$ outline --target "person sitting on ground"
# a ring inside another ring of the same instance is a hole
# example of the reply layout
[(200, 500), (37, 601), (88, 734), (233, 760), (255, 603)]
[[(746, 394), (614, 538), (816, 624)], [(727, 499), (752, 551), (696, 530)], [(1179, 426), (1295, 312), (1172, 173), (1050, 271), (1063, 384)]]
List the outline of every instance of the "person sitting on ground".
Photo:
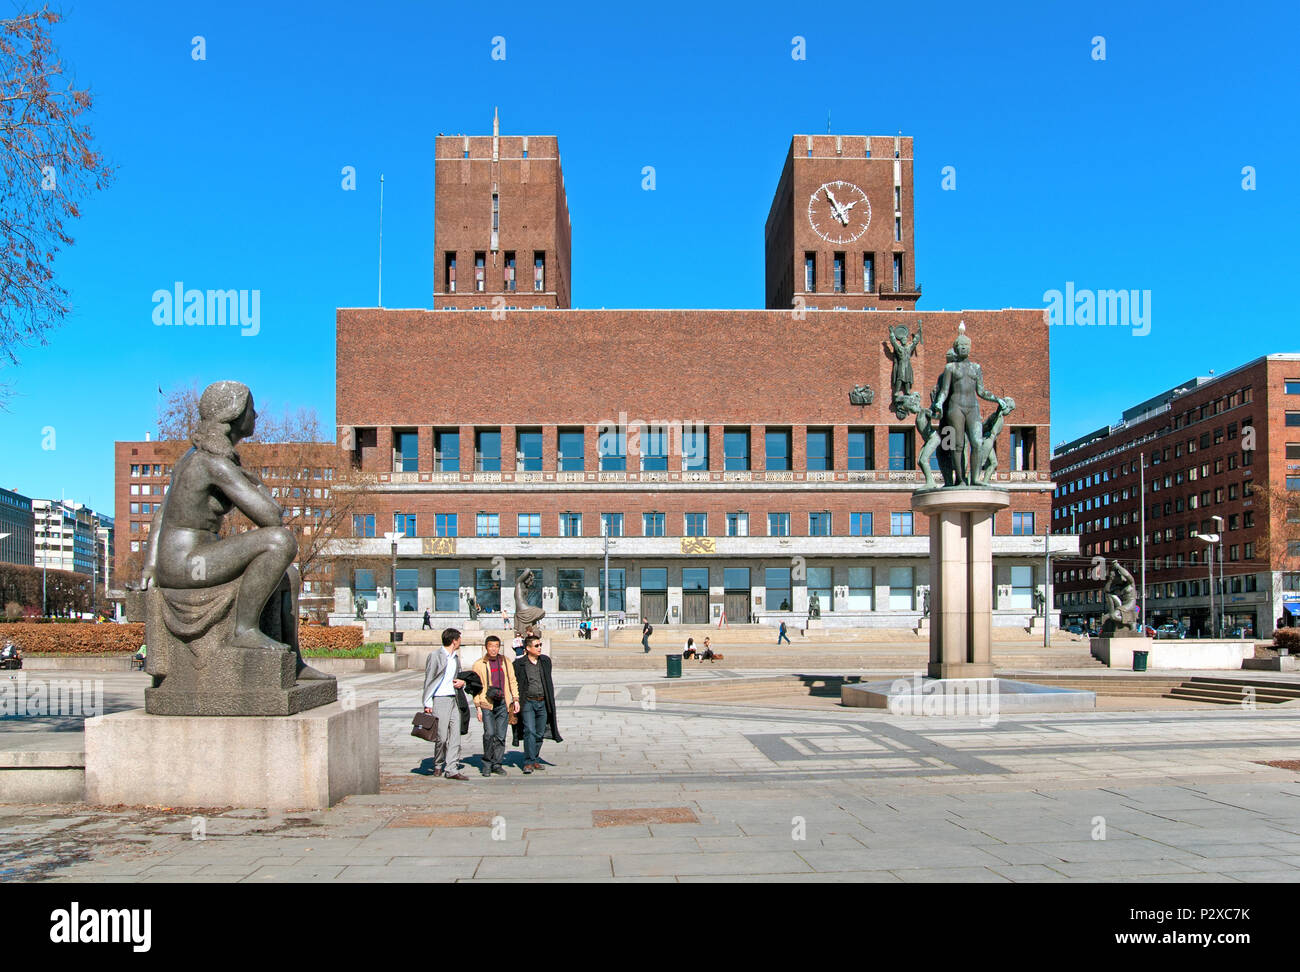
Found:
[(697, 653), (694, 645), (694, 641), (693, 637), (688, 637), (682, 655), (683, 659), (688, 659), (692, 657)]
[(711, 647), (711, 641), (709, 637), (705, 637), (701, 651), (697, 653), (698, 661), (708, 660), (713, 661), (716, 656)]

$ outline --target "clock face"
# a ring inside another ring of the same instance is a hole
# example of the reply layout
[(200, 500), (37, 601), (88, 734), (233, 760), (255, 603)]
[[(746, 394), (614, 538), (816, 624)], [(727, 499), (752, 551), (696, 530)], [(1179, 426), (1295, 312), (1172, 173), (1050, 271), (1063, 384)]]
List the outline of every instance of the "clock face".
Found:
[(841, 181), (824, 183), (811, 196), (808, 207), (808, 217), (813, 230), (824, 239), (833, 244), (846, 244), (857, 240), (866, 230), (870, 222), (871, 212), (869, 201), (864, 191), (852, 183)]

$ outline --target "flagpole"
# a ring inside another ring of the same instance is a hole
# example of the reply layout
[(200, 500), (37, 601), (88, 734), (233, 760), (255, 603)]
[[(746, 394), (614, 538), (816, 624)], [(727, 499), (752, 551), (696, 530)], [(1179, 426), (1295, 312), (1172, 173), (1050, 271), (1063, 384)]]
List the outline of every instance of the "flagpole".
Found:
[(378, 274), (378, 295), (377, 306), (382, 308), (382, 230), (384, 177), (381, 172), (380, 181), (379, 204), (379, 237), (378, 241), (379, 245)]

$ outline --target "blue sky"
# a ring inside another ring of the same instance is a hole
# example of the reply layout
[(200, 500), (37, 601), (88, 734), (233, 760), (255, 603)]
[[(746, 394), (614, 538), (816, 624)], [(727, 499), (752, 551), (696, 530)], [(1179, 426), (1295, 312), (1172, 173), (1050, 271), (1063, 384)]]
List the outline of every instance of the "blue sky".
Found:
[[(1161, 3), (845, 4), (842, 13), (785, 3), (493, 4), (486, 10), (419, 0), (295, 3), (70, 1), (56, 36), (62, 54), (94, 93), (97, 142), (119, 170), (113, 187), (90, 200), (55, 266), (75, 305), (67, 324), (0, 377), (12, 384), (0, 484), (36, 496), (65, 495), (111, 509), (112, 443), (153, 429), (157, 386), (239, 377), (271, 408), (313, 406), (333, 426), (334, 308), (375, 304), (378, 174), (385, 173), (384, 305), (427, 308), (433, 287), (433, 135), (489, 132), (495, 105), (507, 133), (558, 134), (573, 225), (573, 300), (576, 307), (762, 307), (763, 225), (791, 134), (831, 130), (845, 134), (909, 134), (915, 138), (917, 277), (924, 289), (920, 310), (1042, 306), (1050, 288), (1151, 290), (1151, 333), (1135, 338), (1129, 328), (1052, 328), (1053, 442), (1060, 442), (1116, 419), (1122, 409), (1191, 375), (1223, 370), (1266, 352), (1298, 350), (1293, 229), (1298, 224), (1295, 8), (1277, 2), (1211, 7)], [(261, 290), (261, 332), (153, 327), (151, 294), (180, 280), (188, 287)], [(724, 218), (708, 200), (720, 190), (736, 204)], [(341, 190), (343, 166), (356, 166), (358, 190)], [(656, 166), (657, 190), (641, 190), (642, 166)], [(942, 167), (956, 167), (957, 190), (941, 190)], [(791, 59), (793, 36), (806, 37), (807, 60)], [(489, 57), (495, 35), (506, 37), (505, 61)], [(1257, 189), (1241, 189), (1245, 165), (1255, 166)], [(191, 58), (193, 36), (205, 38), (206, 61)], [(1092, 59), (1094, 36), (1105, 37), (1106, 60)], [(46, 426), (56, 430), (55, 449), (42, 449)]]

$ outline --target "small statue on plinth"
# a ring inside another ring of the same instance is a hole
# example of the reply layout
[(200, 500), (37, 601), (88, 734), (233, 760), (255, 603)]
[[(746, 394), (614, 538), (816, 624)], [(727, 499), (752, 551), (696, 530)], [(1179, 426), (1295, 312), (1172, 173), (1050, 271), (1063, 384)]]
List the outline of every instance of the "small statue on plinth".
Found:
[(1105, 583), (1102, 590), (1104, 606), (1101, 637), (1109, 637), (1136, 632), (1137, 610), (1137, 589), (1134, 577), (1116, 560), (1111, 560)]
[(535, 585), (536, 581), (533, 569), (525, 569), (518, 576), (515, 588), (515, 606), (514, 629), (515, 633), (521, 636), (525, 635), (530, 627), (538, 624), (546, 614), (543, 608), (530, 605), (528, 601), (528, 597)]
[(356, 620), (364, 620), (364, 616), (368, 606), (366, 598), (362, 595), (354, 595), (353, 599), (354, 603), (354, 614)]
[(896, 416), (900, 419), (904, 419), (908, 413), (902, 402), (911, 393), (914, 380), (914, 373), (911, 360), (922, 342), (922, 327), (919, 321), (914, 339), (905, 325), (897, 325), (888, 331), (887, 342), (893, 361), (891, 372), (892, 407)]
[(818, 620), (821, 616), (821, 609), (819, 596), (815, 591), (809, 594), (808, 611), (808, 616), (809, 620)]
[(466, 594), (466, 603), (470, 621), (477, 621), (481, 610), (480, 606), (472, 594)]
[(1041, 615), (1045, 616), (1045, 596), (1041, 589), (1035, 588), (1033, 595), (1033, 607), (1035, 615)]
[(929, 617), (931, 606), (931, 597), (930, 590), (927, 586), (923, 593), (922, 617)]
[(581, 603), (581, 620), (586, 621), (592, 621), (592, 616), (593, 600), (588, 592), (584, 591)]
[[(146, 712), (167, 715), (287, 715), (336, 701), (336, 680), (307, 666), (302, 659), (298, 639), (299, 570), (293, 565), (299, 548), (295, 536), (283, 523), (283, 511), (256, 473), (242, 467), (234, 445), (253, 433), (257, 417), (250, 388), (236, 381), (219, 381), (207, 387), (199, 398), (199, 421), (192, 437), (193, 446), (176, 461), (164, 499), (154, 517), (142, 579), (146, 601), (147, 670), (154, 678), (146, 693)], [(221, 536), (222, 519), (235, 508), (253, 522), (255, 528)]]

